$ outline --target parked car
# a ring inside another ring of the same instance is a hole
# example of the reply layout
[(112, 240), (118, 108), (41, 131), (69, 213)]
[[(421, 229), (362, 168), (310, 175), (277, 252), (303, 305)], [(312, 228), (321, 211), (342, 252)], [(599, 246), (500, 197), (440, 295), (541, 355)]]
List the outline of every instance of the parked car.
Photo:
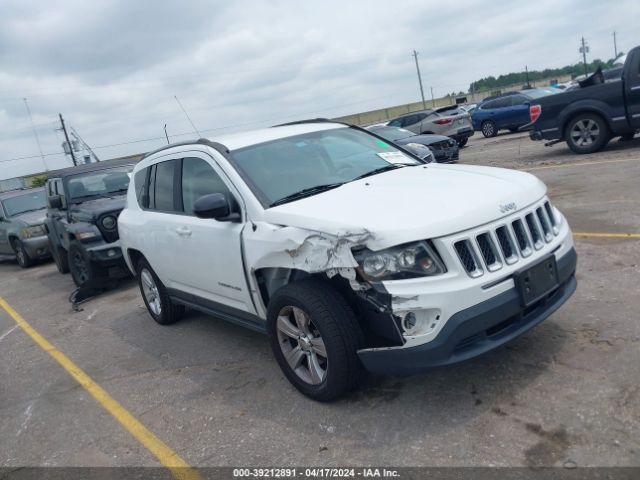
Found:
[(473, 104), (463, 104), (459, 105), (459, 108), (464, 111), (470, 114), (477, 108), (477, 104), (475, 103), (471, 103)]
[(619, 80), (607, 81), (602, 72), (582, 82), (578, 88), (549, 97), (537, 99), (529, 108), (531, 133), (530, 137), (534, 140), (549, 140), (553, 143), (564, 140), (571, 150), (578, 154), (592, 153), (604, 148), (610, 139), (618, 136), (630, 140), (640, 128), (640, 47), (636, 47), (628, 53)]
[(376, 134), (397, 145), (409, 147), (416, 144), (428, 147), (437, 163), (454, 163), (458, 161), (459, 155), (459, 148), (456, 141), (446, 136), (429, 134), (417, 135), (410, 131), (398, 127), (382, 126), (367, 127), (367, 129)]
[(165, 147), (149, 154), (135, 166), (126, 205), (118, 220), (121, 245), (127, 265), (137, 277), (142, 297), (151, 317), (162, 326), (177, 321), (188, 306), (267, 334), (274, 354), (287, 379), (304, 394), (325, 402), (339, 397), (357, 384), (363, 368), (382, 374), (406, 374), (471, 358), (500, 346), (543, 321), (566, 301), (575, 289), (576, 256), (568, 223), (548, 199), (544, 183), (528, 173), (480, 166), (424, 164), (363, 129), (316, 120)]
[(407, 114), (389, 121), (386, 125), (390, 126), (403, 128), (411, 131), (416, 134), (439, 134), (455, 139), (460, 147), (466, 145), (468, 138), (474, 134), (470, 115), (462, 110), (456, 105), (452, 105), (435, 109), (428, 109)]
[(44, 188), (34, 188), (17, 190), (0, 193), (0, 253), (14, 255), (19, 265), (24, 268), (32, 266), (36, 261), (50, 256), (47, 237), (44, 227), (46, 208)]
[(70, 273), (76, 286), (97, 286), (106, 279), (128, 276), (128, 272), (122, 256), (117, 225), (117, 218), (125, 204), (126, 193), (130, 178), (129, 174), (133, 167), (131, 160), (125, 161), (107, 161), (92, 163), (50, 172), (46, 184), (47, 202), (46, 227), (53, 257), (57, 267), (61, 273)]
[(530, 123), (529, 112), (529, 106), (538, 99), (554, 94), (560, 91), (551, 87), (546, 88), (532, 89), (519, 92), (509, 92), (499, 96), (491, 97), (481, 102), (473, 112), (471, 116), (474, 129), (482, 132), (485, 137), (494, 137), (498, 134), (499, 130), (508, 129), (512, 132), (518, 131), (520, 127)]

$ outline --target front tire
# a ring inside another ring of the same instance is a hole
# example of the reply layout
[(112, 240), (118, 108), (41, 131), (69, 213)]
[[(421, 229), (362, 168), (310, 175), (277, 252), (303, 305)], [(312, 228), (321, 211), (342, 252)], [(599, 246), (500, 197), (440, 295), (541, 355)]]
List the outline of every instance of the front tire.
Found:
[(269, 304), (267, 315), (267, 325), (271, 347), (278, 363), (288, 380), (303, 394), (313, 399), (326, 402), (337, 399), (356, 387), (361, 376), (362, 367), (356, 351), (362, 346), (362, 334), (354, 312), (341, 295), (331, 285), (316, 279), (309, 279), (287, 285), (276, 292)]
[(581, 154), (587, 154), (596, 152), (602, 149), (607, 144), (610, 139), (610, 134), (608, 126), (604, 120), (599, 115), (591, 114), (579, 114), (568, 122), (565, 132), (565, 139), (569, 147), (574, 153)]
[(86, 251), (78, 241), (72, 241), (69, 246), (67, 263), (73, 280), (77, 287), (81, 287), (90, 282), (94, 281), (98, 273), (95, 266), (91, 261)]
[(179, 320), (185, 311), (185, 306), (174, 304), (171, 300), (166, 288), (162, 283), (147, 261), (143, 258), (137, 263), (136, 276), (143, 300), (151, 317), (159, 324), (164, 325), (168, 325), (174, 323)]
[(489, 138), (497, 136), (498, 130), (496, 126), (496, 125), (493, 121), (489, 120), (485, 121), (481, 124), (481, 130), (484, 136), (484, 137)]
[(22, 268), (27, 268), (31, 267), (34, 263), (33, 259), (30, 258), (28, 254), (21, 241), (15, 238), (12, 242), (13, 248), (16, 258), (18, 265)]
[(458, 144), (459, 148), (463, 148), (468, 142), (468, 137), (467, 137), (458, 141)]

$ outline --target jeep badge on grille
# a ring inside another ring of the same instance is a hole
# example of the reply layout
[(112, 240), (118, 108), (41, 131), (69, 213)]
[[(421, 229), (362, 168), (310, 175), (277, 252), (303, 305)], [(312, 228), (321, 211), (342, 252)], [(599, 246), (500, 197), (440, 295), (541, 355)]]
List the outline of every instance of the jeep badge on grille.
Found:
[(501, 212), (504, 213), (511, 211), (515, 211), (517, 207), (515, 202), (509, 202), (511, 203), (500, 205), (499, 207)]

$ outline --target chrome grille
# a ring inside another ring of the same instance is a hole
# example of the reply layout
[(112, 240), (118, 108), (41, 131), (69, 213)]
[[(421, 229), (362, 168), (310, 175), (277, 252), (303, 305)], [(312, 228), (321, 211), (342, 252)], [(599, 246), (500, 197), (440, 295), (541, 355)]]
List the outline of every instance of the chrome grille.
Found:
[(483, 272), (481, 268), (477, 257), (469, 240), (463, 240), (458, 242), (454, 246), (459, 258), (468, 274), (473, 277), (481, 276)]
[(486, 271), (492, 272), (501, 269), (504, 264), (510, 265), (516, 263), (521, 259), (530, 256), (534, 250), (539, 250), (552, 241), (559, 233), (559, 219), (555, 217), (554, 211), (549, 202), (545, 201), (544, 203), (522, 213), (512, 220), (488, 231), (477, 233), (474, 237), (458, 240), (454, 243), (454, 248), (466, 272), (472, 277), (479, 277)]

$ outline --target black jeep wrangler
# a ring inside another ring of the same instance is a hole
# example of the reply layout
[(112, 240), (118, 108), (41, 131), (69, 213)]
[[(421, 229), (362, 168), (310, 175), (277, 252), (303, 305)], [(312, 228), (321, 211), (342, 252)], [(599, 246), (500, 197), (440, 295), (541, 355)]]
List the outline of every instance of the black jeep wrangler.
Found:
[(47, 213), (45, 224), (52, 254), (58, 270), (62, 273), (70, 272), (76, 285), (99, 288), (109, 279), (119, 278), (129, 275), (121, 252), (117, 227), (117, 218), (124, 206), (133, 163), (129, 159), (92, 163), (55, 171), (49, 172), (45, 190), (47, 197)]

